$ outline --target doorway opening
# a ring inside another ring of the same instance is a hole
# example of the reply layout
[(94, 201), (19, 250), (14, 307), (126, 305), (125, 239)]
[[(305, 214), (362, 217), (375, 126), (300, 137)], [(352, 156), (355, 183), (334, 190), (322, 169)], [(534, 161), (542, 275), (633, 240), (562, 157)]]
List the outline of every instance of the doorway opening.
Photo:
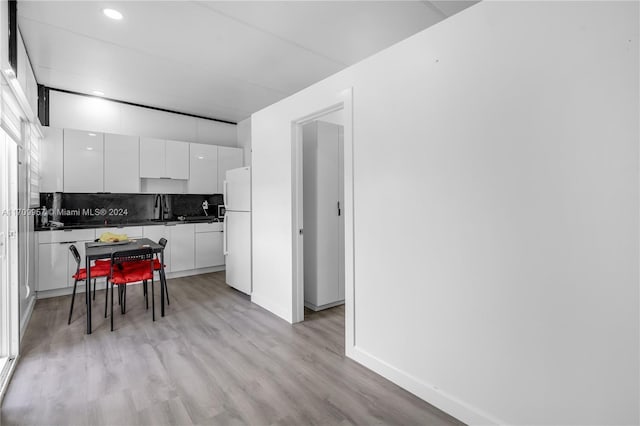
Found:
[(302, 149), (303, 153), (303, 219), (304, 223), (303, 242), (304, 294), (305, 320), (312, 313), (339, 306), (344, 304), (344, 218), (342, 211), (344, 205), (343, 188), (344, 184), (342, 159), (343, 155), (343, 135), (342, 110), (338, 110), (303, 125)]
[(305, 309), (308, 316), (326, 315), (333, 308), (335, 313), (341, 316), (344, 312), (345, 342), (345, 351), (348, 356), (354, 344), (354, 322), (353, 231), (353, 157), (352, 120), (352, 90), (348, 89), (326, 102), (324, 107), (318, 108), (292, 122), (293, 224), (292, 234), (293, 242), (293, 323), (305, 321)]

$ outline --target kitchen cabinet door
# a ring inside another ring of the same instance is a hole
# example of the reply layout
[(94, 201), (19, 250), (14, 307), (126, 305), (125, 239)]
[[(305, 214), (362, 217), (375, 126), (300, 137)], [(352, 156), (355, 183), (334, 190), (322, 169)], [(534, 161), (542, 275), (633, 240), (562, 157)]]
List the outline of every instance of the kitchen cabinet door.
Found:
[(217, 232), (213, 232), (195, 233), (195, 256), (196, 254), (195, 268), (201, 268), (224, 265), (223, 244), (223, 233), (219, 231)]
[(176, 141), (167, 140), (165, 143), (165, 176), (162, 177), (168, 177), (172, 179), (181, 179), (185, 180), (189, 179), (189, 143)]
[(222, 193), (225, 176), (227, 170), (238, 168), (243, 166), (243, 152), (241, 148), (226, 147), (218, 146), (218, 187), (217, 189), (218, 193)]
[(171, 248), (172, 244), (171, 229), (176, 228), (173, 226), (155, 225), (157, 226), (144, 226), (142, 229), (142, 233), (145, 238), (148, 238), (158, 243), (161, 238), (165, 238), (168, 241), (164, 251), (165, 272), (171, 272)]
[(218, 165), (218, 146), (210, 145), (192, 143), (190, 146), (190, 172), (188, 184), (188, 194), (213, 194), (218, 192), (218, 175), (217, 171)]
[(195, 268), (195, 224), (180, 224), (171, 227), (171, 267), (172, 272), (191, 270)]
[(83, 193), (104, 192), (104, 151), (103, 134), (92, 132), (64, 129), (63, 154), (63, 158), (64, 178), (63, 182), (64, 192), (78, 192)]
[(139, 145), (139, 174), (140, 178), (158, 178), (167, 177), (165, 174), (165, 141), (161, 139), (149, 138), (140, 138)]
[(40, 141), (40, 192), (63, 192), (63, 129), (48, 127), (43, 127), (44, 138)]
[(38, 249), (38, 285), (37, 290), (42, 291), (58, 289), (68, 287), (70, 280), (72, 284), (71, 276), (68, 272), (68, 259), (70, 254), (69, 249), (70, 243), (49, 243), (47, 244), (39, 244)]
[(135, 136), (129, 136), (110, 134), (105, 134), (104, 141), (104, 160), (105, 174), (104, 191), (116, 193), (140, 193), (140, 175), (139, 170), (140, 164), (139, 157), (139, 138)]

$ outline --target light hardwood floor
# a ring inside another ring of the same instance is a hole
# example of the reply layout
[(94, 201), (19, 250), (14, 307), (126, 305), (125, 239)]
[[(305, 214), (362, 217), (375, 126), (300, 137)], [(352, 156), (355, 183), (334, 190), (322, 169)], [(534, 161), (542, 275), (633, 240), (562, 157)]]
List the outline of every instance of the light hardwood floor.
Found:
[(249, 298), (225, 285), (223, 272), (169, 280), (171, 304), (165, 317), (152, 322), (150, 312), (144, 310), (141, 286), (128, 288), (126, 316), (115, 309), (115, 332), (109, 332), (109, 321), (102, 318), (105, 292), (99, 292), (94, 305), (94, 333), (85, 335), (84, 306), (82, 295), (76, 299), (76, 309), (71, 325), (66, 325), (70, 296), (38, 301), (23, 343), (23, 353), (3, 403), (0, 423), (4, 426), (16, 424), (69, 425), (205, 424), (226, 425), (246, 424), (271, 425), (358, 424), (437, 425), (460, 424), (456, 420), (344, 356), (344, 308), (340, 307), (317, 313), (309, 312), (304, 323), (293, 326), (250, 302)]

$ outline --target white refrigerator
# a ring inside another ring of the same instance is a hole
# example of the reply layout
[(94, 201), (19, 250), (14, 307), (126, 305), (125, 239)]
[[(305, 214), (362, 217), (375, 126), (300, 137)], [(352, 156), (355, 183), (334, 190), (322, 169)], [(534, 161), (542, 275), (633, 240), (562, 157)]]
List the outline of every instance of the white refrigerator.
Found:
[(224, 250), (226, 269), (226, 284), (246, 294), (251, 294), (252, 289), (251, 272), (251, 178), (249, 166), (235, 169), (227, 170), (223, 188), (223, 194), (225, 206), (224, 227)]

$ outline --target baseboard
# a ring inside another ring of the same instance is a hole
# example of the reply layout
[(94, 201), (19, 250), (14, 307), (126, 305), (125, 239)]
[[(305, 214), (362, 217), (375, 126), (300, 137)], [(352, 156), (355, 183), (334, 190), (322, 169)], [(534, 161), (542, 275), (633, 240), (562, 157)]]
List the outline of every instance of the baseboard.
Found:
[(310, 302), (304, 301), (304, 306), (312, 310), (317, 312), (322, 310), (327, 309), (341, 305), (342, 305), (346, 302), (343, 300), (335, 302), (334, 302), (318, 306), (315, 305)]
[(12, 377), (16, 367), (17, 363), (17, 357), (8, 361), (10, 363), (6, 374), (0, 374), (0, 408), (2, 405), (3, 399), (6, 393), (7, 389)]
[(205, 268), (201, 268), (193, 270), (189, 270), (176, 272), (166, 272), (167, 279), (178, 278), (208, 273), (221, 271), (225, 270), (225, 266), (223, 265), (221, 266), (209, 267)]
[(379, 359), (358, 347), (352, 347), (347, 352), (347, 356), (368, 368), (448, 414), (469, 425), (494, 425), (507, 424), (506, 422), (496, 418), (444, 392), (436, 387), (408, 374), (389, 364)]
[(23, 337), (25, 333), (31, 318), (36, 301), (36, 295), (30, 298), (30, 301), (23, 316), (21, 314), (20, 331), (20, 342), (22, 342)]
[(254, 291), (251, 295), (251, 302), (256, 304), (267, 310), (286, 321), (290, 323), (293, 323), (291, 312), (285, 309), (268, 298), (263, 296), (259, 294)]

